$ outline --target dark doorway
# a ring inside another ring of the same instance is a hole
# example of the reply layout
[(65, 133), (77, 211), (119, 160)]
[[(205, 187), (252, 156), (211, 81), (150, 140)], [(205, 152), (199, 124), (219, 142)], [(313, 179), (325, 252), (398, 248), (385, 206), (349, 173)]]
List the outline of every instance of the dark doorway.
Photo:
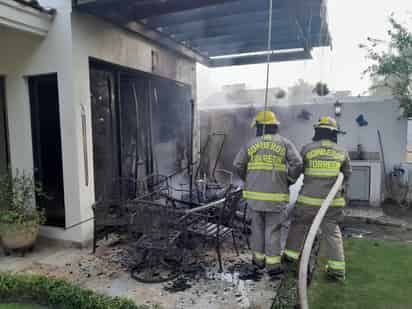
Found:
[(36, 200), (38, 207), (45, 209), (47, 219), (46, 224), (54, 226), (65, 227), (65, 221), (64, 189), (63, 178), (61, 137), (57, 74), (44, 75), (29, 77), (29, 84), (32, 126), (34, 169), (35, 181), (41, 184), (48, 198), (36, 196)]
[(6, 115), (5, 92), (5, 87), (4, 78), (0, 77), (0, 175), (4, 175), (7, 171), (9, 162), (8, 157), (8, 153), (7, 132), (7, 120)]
[(151, 100), (152, 136), (154, 171), (163, 175), (170, 175), (186, 167), (189, 159), (191, 131), (191, 87), (175, 81), (164, 79), (155, 79), (150, 83), (152, 84), (151, 91), (152, 96)]

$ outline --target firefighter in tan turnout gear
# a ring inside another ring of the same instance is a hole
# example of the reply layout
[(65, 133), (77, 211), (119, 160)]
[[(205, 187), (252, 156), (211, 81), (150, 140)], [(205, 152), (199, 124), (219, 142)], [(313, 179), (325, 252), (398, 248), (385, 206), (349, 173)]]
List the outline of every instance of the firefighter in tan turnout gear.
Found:
[(257, 136), (241, 149), (235, 158), (234, 165), (239, 175), (245, 182), (243, 197), (247, 200), (252, 219), (251, 248), (253, 252), (253, 263), (261, 269), (266, 267), (269, 274), (274, 275), (282, 272), (281, 261), (281, 251), (280, 232), (281, 226), (285, 219), (285, 209), (289, 201), (289, 185), (295, 182), (301, 171), (302, 160), (294, 145), (288, 140), (278, 134), (278, 127), (279, 123), (274, 113), (269, 111), (263, 111), (258, 113), (252, 125), (257, 131)]
[[(351, 173), (350, 159), (347, 152), (337, 145), (337, 136), (338, 132), (336, 120), (330, 117), (322, 117), (315, 126), (315, 134), (313, 138), (313, 142), (303, 147), (301, 153), (303, 160), (303, 171), (304, 177), (303, 186), (298, 197), (297, 203), (293, 213), (293, 217), (292, 224), (290, 228), (285, 252), (284, 252), (286, 260), (298, 262), (306, 235), (323, 201), (326, 197), (334, 184), (340, 171), (344, 174), (344, 183), (347, 181)], [(325, 246), (327, 258), (327, 274), (336, 279), (345, 280), (345, 263), (341, 230), (338, 224), (343, 217), (343, 208), (345, 205), (345, 199), (342, 190), (339, 190), (328, 210), (321, 226), (322, 235), (325, 242)]]

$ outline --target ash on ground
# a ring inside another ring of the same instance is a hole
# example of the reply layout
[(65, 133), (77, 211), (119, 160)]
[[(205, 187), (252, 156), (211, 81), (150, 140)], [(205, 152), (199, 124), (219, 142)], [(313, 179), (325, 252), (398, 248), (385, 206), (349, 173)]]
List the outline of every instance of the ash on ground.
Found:
[[(172, 296), (176, 298), (175, 308), (250, 308), (260, 307), (269, 309), (281, 280), (273, 280), (262, 271), (250, 264), (250, 253), (245, 244), (240, 250), (239, 257), (232, 248), (231, 243), (224, 243), (222, 256), (224, 268), (223, 272), (219, 272), (215, 249), (212, 245), (203, 249), (192, 251), (185, 262), (180, 276), (171, 281), (161, 284), (162, 294)], [(100, 250), (100, 258), (113, 263), (119, 263), (125, 271), (132, 261), (127, 259), (127, 249), (117, 242), (115, 247), (103, 246)], [(148, 283), (148, 287), (153, 286)]]
[[(180, 276), (172, 281), (160, 284), (147, 284), (139, 282), (131, 278), (129, 266), (132, 262), (128, 253), (127, 243), (114, 236), (110, 236), (109, 239), (100, 242), (95, 254), (92, 254), (90, 249), (81, 250), (73, 248), (60, 248), (52, 249), (46, 246), (37, 250), (27, 258), (21, 261), (25, 263), (18, 271), (34, 273), (51, 277), (62, 278), (86, 288), (112, 296), (118, 296), (130, 298), (137, 303), (164, 309), (227, 309), (250, 308), (270, 308), (279, 282), (273, 281), (264, 273), (253, 269), (250, 264), (250, 252), (245, 248), (240, 248), (240, 255), (237, 256), (231, 242), (222, 244), (222, 255), (224, 268), (224, 272), (219, 272), (216, 253), (212, 245), (201, 250), (191, 252)], [(36, 254), (40, 255), (37, 259)]]

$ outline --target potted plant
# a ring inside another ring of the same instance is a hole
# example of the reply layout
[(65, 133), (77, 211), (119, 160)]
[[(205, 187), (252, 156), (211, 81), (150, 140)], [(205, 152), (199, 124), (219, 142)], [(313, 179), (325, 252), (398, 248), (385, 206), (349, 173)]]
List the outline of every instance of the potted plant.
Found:
[(24, 254), (26, 250), (30, 250), (33, 247), (38, 235), (39, 226), (45, 222), (44, 210), (40, 210), (35, 207), (35, 198), (36, 194), (45, 196), (40, 186), (35, 183), (32, 176), (22, 172), (16, 171), (14, 174), (10, 172), (0, 176), (0, 239), (6, 254), (14, 250), (19, 250)]

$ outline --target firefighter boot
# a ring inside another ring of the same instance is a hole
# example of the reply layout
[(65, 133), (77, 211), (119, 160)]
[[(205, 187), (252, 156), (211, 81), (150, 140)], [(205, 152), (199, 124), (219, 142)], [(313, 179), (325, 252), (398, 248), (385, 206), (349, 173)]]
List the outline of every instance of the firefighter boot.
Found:
[(282, 275), (285, 271), (285, 266), (280, 263), (272, 264), (268, 264), (266, 265), (267, 273), (272, 279), (277, 279), (278, 276)]
[[(328, 279), (335, 281), (339, 281), (342, 282), (346, 279), (344, 266), (342, 267), (334, 267), (330, 264), (330, 260), (326, 266), (326, 272)], [(343, 263), (345, 262), (341, 262), (339, 263)]]

